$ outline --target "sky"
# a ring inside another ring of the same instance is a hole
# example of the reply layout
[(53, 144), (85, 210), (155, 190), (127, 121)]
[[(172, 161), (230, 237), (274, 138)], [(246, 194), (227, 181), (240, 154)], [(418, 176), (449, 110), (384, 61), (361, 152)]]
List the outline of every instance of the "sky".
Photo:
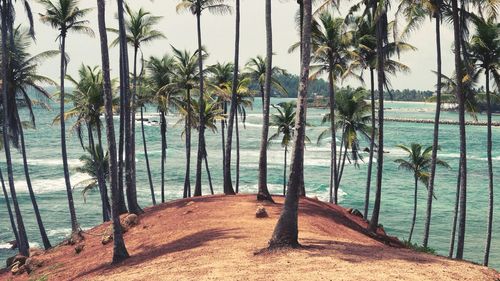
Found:
[[(129, 0), (128, 4), (134, 9), (143, 8), (157, 16), (163, 16), (157, 28), (168, 38), (152, 42), (142, 47), (145, 57), (153, 56), (161, 56), (171, 51), (171, 45), (181, 49), (195, 50), (197, 45), (196, 26), (196, 18), (190, 13), (176, 13), (177, 0)], [(399, 75), (391, 78), (391, 84), (394, 89), (404, 89), (433, 90), (436, 78), (432, 71), (436, 69), (435, 40), (434, 23), (429, 20), (407, 41), (419, 50), (401, 54), (400, 61), (411, 68), (411, 73)], [(295, 0), (274, 0), (272, 5), (273, 37), (273, 45), (274, 51), (273, 64), (283, 68), (294, 74), (299, 73), (299, 52), (288, 54), (288, 48), (299, 39), (295, 28), (294, 17), (298, 6)], [(202, 41), (209, 54), (207, 65), (219, 62), (232, 62), (234, 55), (234, 15), (212, 15), (206, 12), (202, 16)], [(249, 58), (265, 54), (265, 0), (241, 0), (241, 25), (240, 62), (246, 62)], [(92, 66), (101, 65), (100, 44), (98, 37), (96, 0), (80, 0), (80, 8), (94, 8), (88, 17), (89, 25), (96, 33), (96, 37), (92, 38), (85, 34), (68, 33), (66, 51), (69, 56), (68, 74), (75, 76), (82, 63)], [(43, 6), (32, 0), (32, 8), (35, 19), (36, 42), (31, 48), (32, 54), (58, 49), (57, 35), (58, 31), (39, 21), (39, 13), (44, 13)], [(443, 74), (452, 74), (453, 62), (451, 25), (444, 23), (442, 30)], [(59, 58), (51, 58), (40, 65), (39, 72), (57, 81), (59, 80)], [(116, 17), (117, 3), (113, 0), (106, 2), (107, 26), (116, 28), (118, 23)], [(118, 47), (110, 48), (111, 68), (113, 78), (118, 76)], [(16, 3), (17, 24), (27, 25), (28, 22), (22, 7)], [(340, 86), (361, 86), (357, 82), (346, 80)], [(109, 41), (115, 38), (115, 34), (109, 34)], [(228, 0), (229, 5), (233, 5), (234, 1)], [(334, 12), (339, 17), (339, 12)]]

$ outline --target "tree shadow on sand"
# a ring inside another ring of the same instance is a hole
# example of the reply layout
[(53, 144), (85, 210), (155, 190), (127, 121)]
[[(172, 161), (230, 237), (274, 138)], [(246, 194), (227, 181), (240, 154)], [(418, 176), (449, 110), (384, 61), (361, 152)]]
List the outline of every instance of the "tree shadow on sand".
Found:
[(141, 245), (134, 248), (139, 248), (140, 252), (133, 253), (130, 258), (119, 264), (113, 265), (108, 263), (104, 263), (90, 270), (83, 272), (76, 276), (77, 279), (97, 272), (106, 272), (122, 266), (129, 267), (147, 262), (156, 258), (167, 254), (189, 250), (202, 246), (208, 242), (221, 239), (226, 239), (230, 238), (235, 239), (243, 238), (243, 236), (233, 234), (238, 229), (215, 229), (215, 228), (197, 232), (167, 243), (162, 245)]

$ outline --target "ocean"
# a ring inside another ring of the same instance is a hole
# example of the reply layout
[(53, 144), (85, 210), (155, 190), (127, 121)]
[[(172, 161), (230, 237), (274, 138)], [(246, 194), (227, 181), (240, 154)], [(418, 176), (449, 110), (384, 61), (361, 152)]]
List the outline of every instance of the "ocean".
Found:
[[(25, 129), (29, 164), (33, 185), (47, 231), (53, 245), (62, 241), (71, 232), (63, 175), (59, 135), (59, 125), (52, 122), (59, 110), (55, 104), (51, 112), (36, 107), (37, 129)], [(407, 240), (411, 222), (413, 205), (413, 177), (409, 172), (399, 169), (394, 159), (407, 157), (396, 145), (417, 142), (427, 146), (432, 144), (433, 124), (386, 122), (385, 127), (385, 153), (380, 222), (388, 234)], [(467, 221), (465, 250), (465, 259), (475, 262), (482, 262), (486, 232), (488, 189), (486, 149), (486, 127), (467, 126), (468, 168)], [(455, 196), (459, 154), (458, 125), (441, 125), (439, 157), (451, 164), (451, 169), (438, 168), (435, 185), (435, 193), (437, 198), (434, 202), (429, 246), (436, 250), (438, 254), (447, 255), (448, 251)], [(306, 146), (304, 167), (307, 196), (316, 196), (321, 200), (328, 200), (329, 174), (329, 141), (316, 142), (318, 134), (325, 129), (320, 122), (327, 109), (309, 108), (307, 114), (308, 122), (307, 135), (313, 141)], [(247, 111), (246, 126), (240, 125), (241, 164), (240, 193), (255, 193), (257, 189), (258, 161), (261, 128), (261, 100), (256, 97), (253, 109)], [(179, 116), (172, 114), (167, 117), (168, 123), (168, 147), (166, 169), (166, 192), (168, 200), (182, 198), (185, 163), (184, 142), (181, 138), (182, 126), (175, 126)], [(341, 184), (340, 201), (341, 206), (363, 210), (365, 191), (368, 154), (363, 152), (364, 159), (358, 168), (347, 162)], [(25, 183), (21, 155), (14, 150), (13, 159), (16, 189), (31, 246), (41, 246), (39, 235)], [(78, 219), (82, 229), (88, 229), (102, 222), (98, 191), (91, 192), (85, 203), (80, 189), (74, 189), (74, 195)], [(434, 119), (434, 103), (386, 102), (386, 117)], [(146, 124), (147, 144), (157, 201), (160, 201), (160, 140), (159, 127), (154, 122)], [(216, 194), (222, 192), (222, 163), (220, 134), (206, 130), (208, 159)], [(282, 190), (284, 149), (277, 142), (269, 146), (268, 159), (268, 177), (270, 192), (280, 194)], [(137, 164), (137, 183), (139, 202), (143, 208), (152, 204), (147, 177), (140, 127), (137, 122), (136, 160)], [(72, 121), (68, 121), (68, 153), (72, 185), (88, 178), (85, 174), (76, 173), (74, 169), (80, 165), (79, 157), (84, 153), (78, 141), (75, 133), (71, 131)], [(7, 242), (14, 239), (11, 231), (3, 195), (0, 199), (0, 261), (16, 253), (9, 250)], [(420, 184), (418, 196), (418, 212), (413, 241), (421, 244), (424, 224), (426, 188)], [(495, 182), (500, 181), (500, 137), (500, 128), (494, 127), (493, 132)], [(500, 235), (497, 231), (493, 236), (490, 261), (492, 267), (500, 270)], [(194, 189), (197, 132), (193, 132), (191, 176)], [(144, 117), (150, 120), (159, 120), (155, 107), (148, 107)], [(498, 230), (500, 223), (500, 204), (496, 204), (494, 229)], [(453, 112), (443, 112), (442, 119), (457, 120), (459, 116)], [(2, 151), (0, 158), (0, 166), (6, 178), (4, 155)], [(210, 193), (204, 170), (203, 194)], [(272, 98), (273, 104), (292, 99)], [(375, 180), (374, 176), (371, 197), (373, 203)], [(369, 146), (367, 140), (362, 140), (361, 147)], [(496, 188), (495, 197), (500, 199), (500, 190)], [(485, 115), (478, 115), (479, 120), (485, 120)], [(500, 121), (500, 116), (495, 116), (494, 121)], [(271, 134), (277, 128), (271, 128)]]

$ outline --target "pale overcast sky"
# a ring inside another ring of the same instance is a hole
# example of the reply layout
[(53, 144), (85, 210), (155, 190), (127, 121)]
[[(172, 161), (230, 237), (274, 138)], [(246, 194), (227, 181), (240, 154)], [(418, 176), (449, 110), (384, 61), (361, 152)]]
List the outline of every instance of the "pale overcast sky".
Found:
[[(129, 5), (135, 9), (142, 7), (156, 15), (164, 17), (158, 27), (168, 38), (154, 42), (143, 47), (146, 58), (152, 55), (159, 56), (170, 51), (170, 45), (183, 49), (195, 50), (197, 45), (196, 36), (196, 18), (189, 13), (176, 14), (175, 6), (179, 1), (173, 0), (128, 0)], [(409, 42), (419, 49), (415, 52), (402, 54), (400, 60), (411, 68), (411, 74), (401, 74), (391, 80), (394, 89), (409, 89), (432, 90), (435, 84), (435, 75), (430, 71), (435, 70), (435, 41), (434, 24), (428, 21), (413, 35)], [(292, 73), (298, 74), (298, 53), (288, 54), (287, 50), (289, 46), (298, 40), (294, 25), (294, 16), (298, 6), (295, 1), (273, 0), (273, 24), (274, 64), (286, 69)], [(210, 55), (207, 64), (233, 60), (234, 44), (234, 15), (214, 16), (206, 12), (202, 16), (202, 29), (203, 43)], [(245, 62), (251, 57), (265, 54), (265, 33), (264, 0), (241, 0), (241, 24), (240, 61)], [(75, 75), (81, 63), (93, 66), (101, 64), (99, 40), (85, 35), (70, 33), (67, 38), (67, 52), (70, 58), (68, 74)], [(31, 1), (35, 18), (36, 42), (31, 49), (33, 54), (46, 50), (59, 48), (56, 41), (57, 31), (39, 21), (39, 14), (44, 12), (41, 6), (35, 1)], [(449, 24), (444, 24), (442, 34), (443, 70), (444, 74), (451, 74), (453, 65), (452, 36)], [(55, 58), (46, 61), (39, 69), (41, 73), (58, 81), (59, 69), (59, 60)], [(117, 27), (116, 12), (117, 8), (116, 1), (107, 1), (107, 27)], [(113, 48), (110, 53), (113, 76), (117, 76), (118, 60), (117, 48)], [(97, 21), (97, 13), (95, 9), (89, 16), (90, 25), (98, 36)], [(27, 24), (27, 20), (21, 5), (17, 9), (17, 23)], [(97, 6), (95, 0), (82, 0), (79, 5), (84, 8)], [(343, 85), (358, 86), (352, 82), (347, 81)], [(109, 34), (111, 40), (115, 35)], [(227, 1), (232, 5), (234, 1)]]

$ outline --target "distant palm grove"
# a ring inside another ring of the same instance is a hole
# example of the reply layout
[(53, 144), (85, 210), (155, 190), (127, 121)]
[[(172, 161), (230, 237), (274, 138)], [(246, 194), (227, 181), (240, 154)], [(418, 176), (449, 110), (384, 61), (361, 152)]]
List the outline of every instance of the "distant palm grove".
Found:
[[(450, 222), (449, 258), (464, 259), (468, 187), (476, 183), (468, 178), (466, 115), (484, 111), (487, 117), (485, 152), (487, 156), (488, 195), (487, 231), (484, 235), (484, 264), (488, 266), (494, 225), (494, 183), (492, 113), (499, 99), (500, 71), (500, 0), (369, 0), (350, 1), (347, 11), (335, 0), (309, 0), (283, 1), (282, 5), (297, 5), (296, 26), (288, 29), (297, 33), (296, 43), (291, 44), (289, 51), (300, 54), (300, 73), (298, 77), (273, 64), (272, 0), (256, 1), (255, 6), (265, 2), (265, 18), (255, 20), (265, 21), (266, 53), (244, 61), (240, 60), (240, 18), (245, 16), (245, 10), (240, 10), (240, 0), (173, 0), (171, 7), (179, 13), (192, 14), (197, 33), (184, 36), (196, 36), (197, 45), (188, 50), (167, 44), (163, 56), (152, 56), (143, 51), (143, 46), (168, 38), (159, 24), (162, 16), (159, 12), (132, 8), (123, 0), (109, 1), (99, 0), (91, 7), (89, 1), (67, 0), (24, 0), (24, 10), (17, 10), (14, 0), (1, 0), (1, 101), (2, 149), (5, 154), (6, 173), (0, 173), (5, 204), (19, 253), (29, 257), (29, 242), (23, 218), (28, 211), (20, 208), (16, 193), (12, 154), (20, 152), (30, 199), (44, 249), (52, 248), (30, 179), (29, 158), (23, 130), (36, 127), (33, 106), (43, 106), (48, 98), (59, 102), (59, 113), (54, 121), (60, 128), (60, 154), (67, 198), (67, 214), (72, 228), (71, 241), (84, 239), (76, 214), (73, 193), (75, 187), (98, 192), (103, 221), (111, 221), (113, 226), (113, 264), (129, 257), (120, 222), (120, 215), (126, 213), (141, 214), (145, 210), (138, 203), (137, 184), (148, 186), (152, 205), (164, 203), (167, 165), (167, 119), (170, 113), (179, 116), (185, 155), (183, 197), (202, 196), (203, 189), (229, 196), (240, 193), (240, 131), (254, 99), (262, 101), (262, 126), (255, 193), (257, 200), (275, 202), (268, 188), (268, 145), (277, 140), (283, 148), (283, 191), (285, 202), (273, 233), (269, 233), (269, 249), (299, 247), (298, 216), (298, 201), (308, 193), (304, 163), (305, 143), (328, 141), (330, 153), (329, 203), (338, 204), (346, 161), (360, 167), (361, 140), (369, 142), (368, 152), (364, 207), (360, 212), (369, 223), (368, 231), (376, 235), (384, 218), (380, 216), (383, 203), (384, 187), (384, 100), (389, 99), (419, 100), (435, 102), (435, 118), (432, 132), (423, 132), (433, 144), (403, 143), (398, 147), (408, 156), (395, 161), (414, 181), (413, 218), (407, 245), (429, 249), (436, 173), (437, 169), (451, 169), (439, 156), (440, 144), (439, 131), (442, 103), (453, 104), (459, 116), (459, 168), (452, 171), (457, 175), (454, 217)], [(397, 74), (410, 71), (409, 67), (399, 61), (399, 53), (417, 51), (407, 40), (427, 20), (433, 21), (436, 30), (428, 32), (428, 44), (435, 46), (435, 91), (393, 91), (389, 80)], [(234, 60), (210, 65), (205, 62), (209, 54), (204, 45), (204, 14), (234, 15)], [(85, 65), (68, 59), (66, 44), (76, 32), (85, 34), (100, 43), (101, 66)], [(207, 130), (220, 134), (223, 186), (212, 185), (205, 136)], [(161, 136), (161, 156), (157, 159), (148, 155), (144, 113), (147, 107), (155, 107), (159, 115), (159, 132)], [(69, 131), (75, 131), (83, 153), (78, 171), (90, 175), (90, 180), (76, 183), (70, 176), (66, 143)], [(30, 55), (29, 48), (35, 41), (34, 27), (37, 23), (53, 27), (51, 36), (59, 45), (59, 49)], [(314, 104), (315, 95), (323, 96), (328, 113), (322, 119), (323, 130), (320, 135), (308, 135), (307, 106)], [(423, 185), (426, 189), (424, 232), (418, 243), (412, 244), (417, 208), (417, 189)], [(49, 57), (58, 57), (59, 80), (54, 81), (40, 73), (38, 67)], [(137, 141), (144, 150), (145, 162), (148, 182), (137, 182), (136, 153)], [(452, 49), (454, 73), (442, 74), (442, 49)], [(441, 29), (443, 25), (453, 26), (453, 42), (451, 46), (441, 46)], [(154, 186), (150, 161), (161, 161), (161, 186)], [(117, 5), (118, 12), (112, 23), (106, 22), (106, 5)], [(296, 97), (296, 101), (271, 105), (271, 96)], [(109, 51), (112, 47), (119, 49), (119, 65), (111, 65)], [(90, 29), (90, 10), (97, 10), (98, 30)], [(32, 14), (30, 4), (35, 1), (45, 8), (40, 14)], [(343, 81), (361, 81), (366, 88), (348, 87)], [(66, 75), (68, 65), (79, 68), (78, 75)], [(110, 69), (119, 69), (119, 77), (111, 77)], [(46, 86), (58, 87), (56, 93), (49, 93)], [(196, 151), (196, 161), (190, 162), (192, 152)], [(208, 177), (209, 189), (201, 187)], [(162, 195), (156, 198), (155, 189)]]

